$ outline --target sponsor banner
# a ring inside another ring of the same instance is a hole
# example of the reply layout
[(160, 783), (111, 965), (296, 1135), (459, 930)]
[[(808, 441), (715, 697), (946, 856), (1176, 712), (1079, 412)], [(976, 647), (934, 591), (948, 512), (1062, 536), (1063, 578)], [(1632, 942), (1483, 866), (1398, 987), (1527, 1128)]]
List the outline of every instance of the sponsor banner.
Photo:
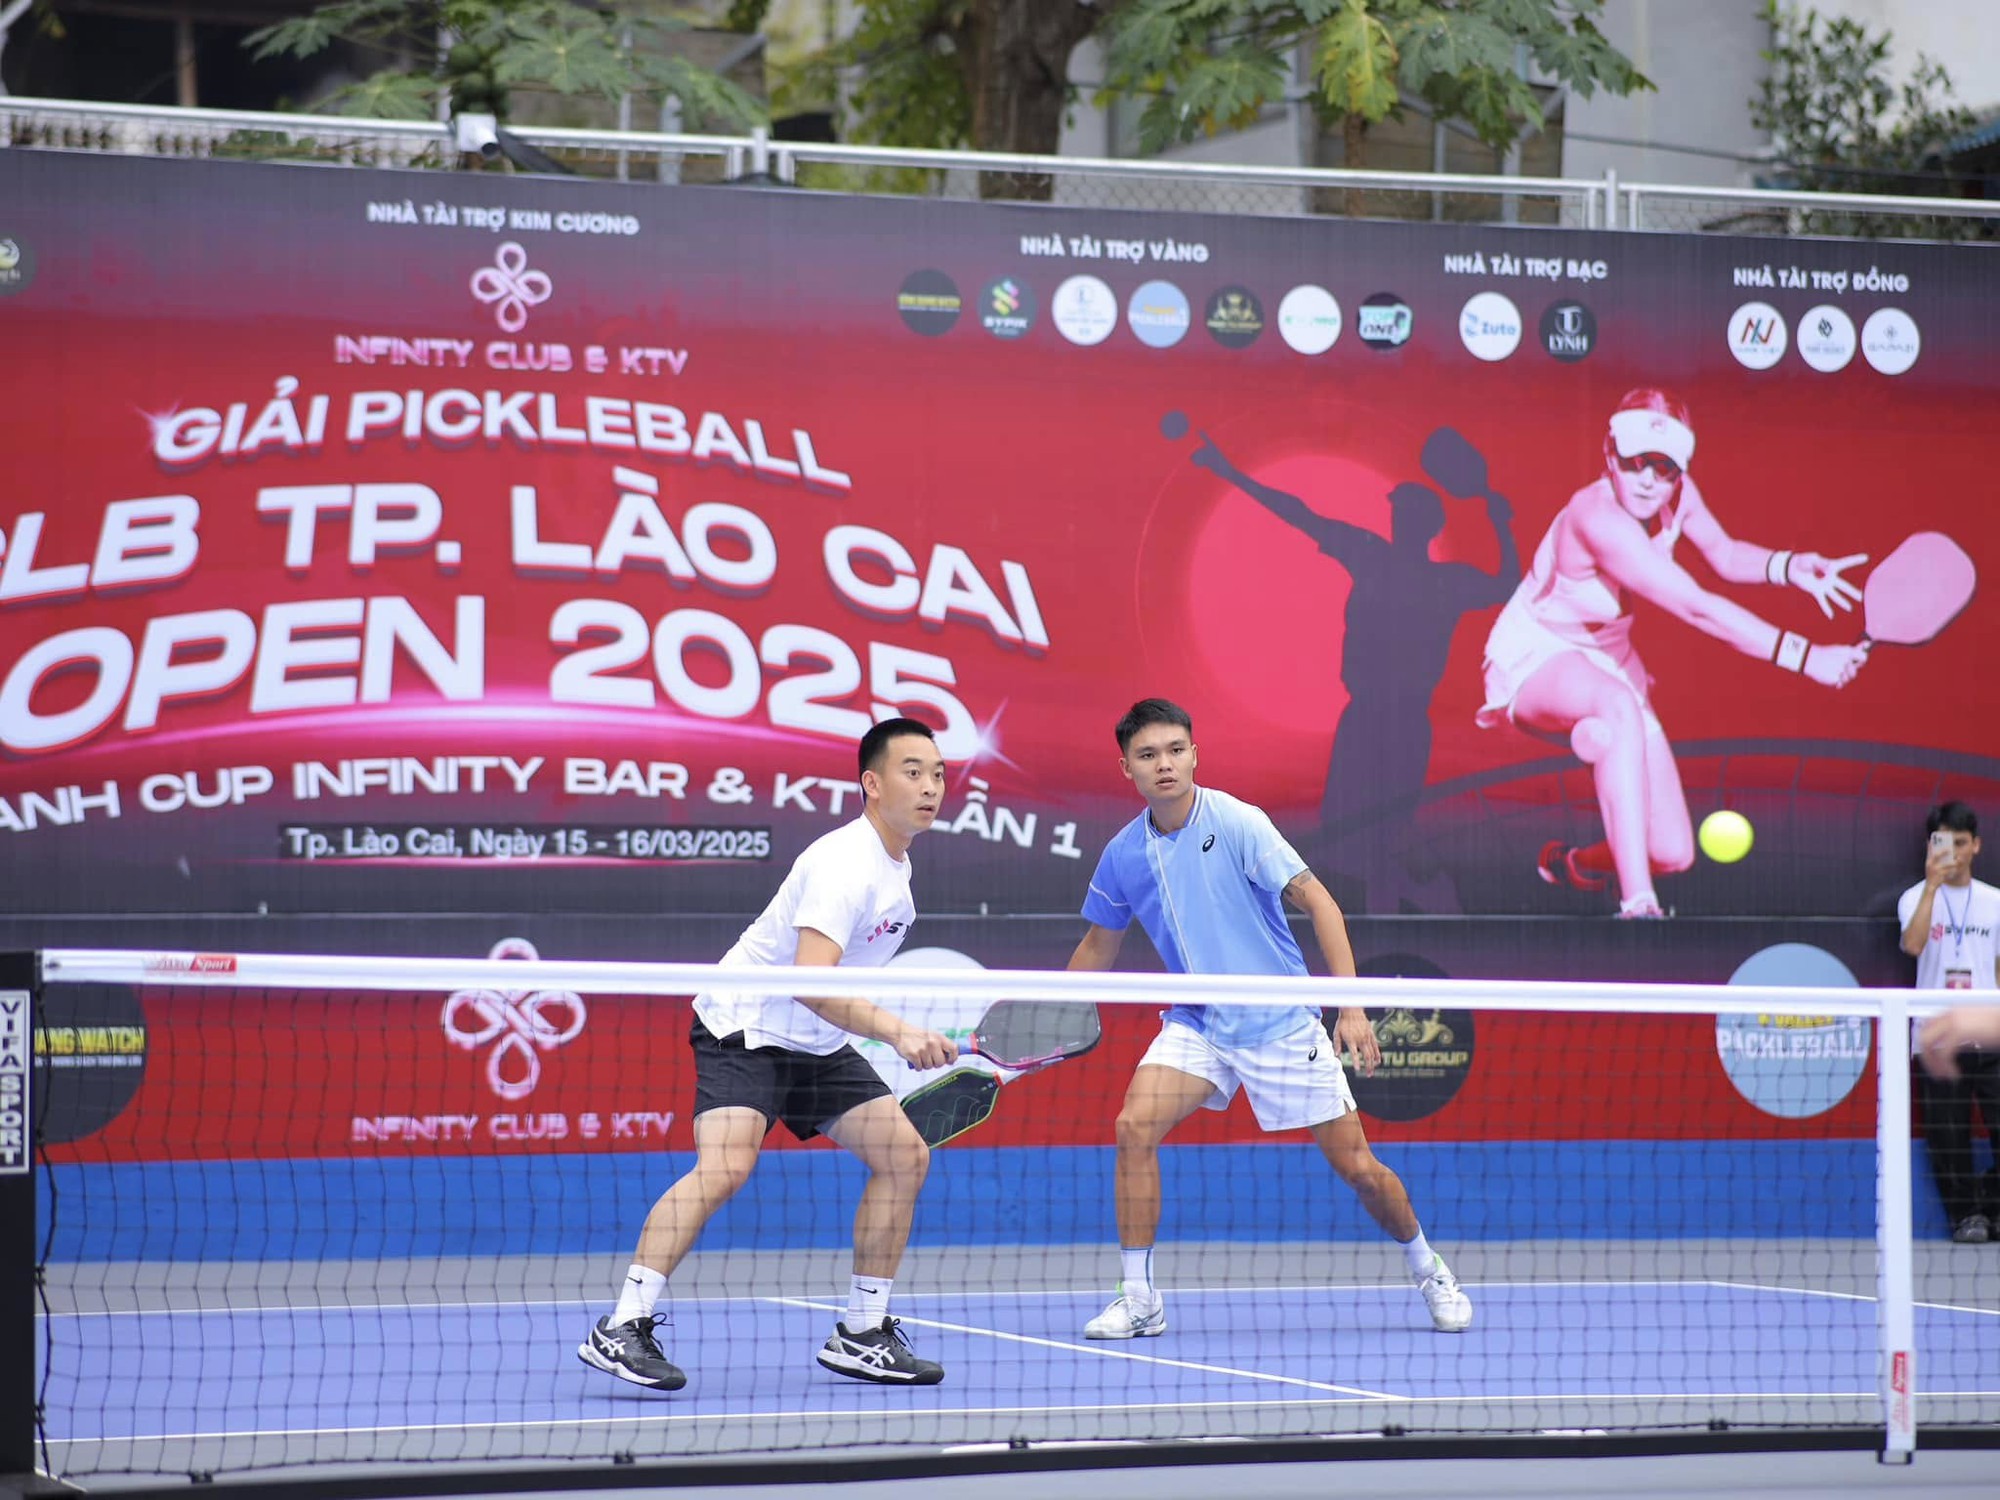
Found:
[[(180, 989), (152, 983), (138, 988), (47, 986), (33, 1052), (46, 1063), (50, 1156), (64, 1163), (284, 1159), (380, 1160), (690, 1150), (694, 1085), (687, 1000), (593, 995), (523, 986), (401, 994)], [(1867, 1074), (1866, 1026), (1859, 1054), (1793, 1046), (1799, 1036), (1845, 1036), (1844, 1024), (1795, 1026), (1752, 1020), (1744, 1029), (1765, 1042), (1725, 1046), (1716, 1018), (1423, 1009), (1368, 1009), (1384, 1060), (1372, 1077), (1350, 1066), (1350, 1080), (1371, 1140), (1448, 1142), (1872, 1140), (1874, 1091), (1838, 1082)], [(1575, 924), (1561, 945), (1547, 942), (1546, 925), (1357, 918), (1352, 931), (1362, 974), (1425, 977), (1612, 978), (1724, 983), (1737, 965), (1744, 983), (1821, 983), (1835, 969), (1880, 985), (1893, 977), (1889, 922), (1776, 924), (1784, 941), (1744, 956), (1740, 923)], [(1088, 1055), (1005, 1081), (993, 1118), (964, 1137), (962, 1147), (1105, 1145), (1133, 1070), (1160, 1025), (1156, 1006), (1103, 1006), (1104, 1041)], [(490, 924), (370, 923), (378, 951), (505, 958), (710, 959), (728, 944), (734, 926), (719, 919), (643, 923), (600, 917), (542, 919), (497, 938)], [(925, 936), (895, 961), (924, 968), (1061, 968), (1081, 923), (1004, 923), (946, 916), (918, 919)], [(1172, 1136), (1176, 1144), (1281, 1144), (1300, 1135), (1266, 1136), (1241, 1097), (1224, 1112), (1197, 1110)], [(321, 952), (352, 922), (272, 918), (258, 924), (259, 948)], [(904, 1007), (913, 1019), (958, 1039), (970, 1034), (984, 1009), (947, 988)], [(926, 1081), (878, 1043), (860, 1049), (898, 1094)], [(170, 929), (156, 918), (134, 936), (160, 942)], [(766, 1140), (771, 1151), (800, 1149), (781, 1128)]]
[[(1916, 870), (1914, 830), (1940, 785), (1975, 799), (1997, 786), (1995, 709), (1963, 689), (1968, 651), (2000, 629), (1978, 575), (2000, 555), (2000, 519), (1985, 494), (2000, 299), (1982, 249), (1158, 214), (15, 153), (0, 157), (0, 300), (10, 485), (0, 525), (0, 840), (37, 911), (756, 911), (804, 844), (858, 812), (855, 738), (892, 712), (931, 722), (953, 771), (949, 804), (915, 854), (928, 903), (995, 914), (1075, 911), (1102, 842), (1138, 808), (1112, 757), (1111, 724), (1135, 697), (1164, 693), (1193, 710), (1203, 779), (1267, 808), (1352, 912), (1610, 914), (1623, 896), (1604, 828), (1645, 829), (1661, 907), (1698, 912), (1857, 913)], [(1976, 576), (1959, 612), (1861, 656), (1869, 569), (1920, 530), (1951, 536)], [(1581, 757), (1635, 755), (1633, 699), (1657, 717), (1675, 762), (1646, 776), (1645, 808), (1606, 810)], [(1727, 868), (1701, 859), (1688, 830), (1722, 805), (1753, 816), (1755, 852)], [(1685, 434), (1670, 452), (1622, 451), (1609, 425), (1626, 394)], [(1574, 668), (1621, 698), (1581, 713), (1549, 685)]]

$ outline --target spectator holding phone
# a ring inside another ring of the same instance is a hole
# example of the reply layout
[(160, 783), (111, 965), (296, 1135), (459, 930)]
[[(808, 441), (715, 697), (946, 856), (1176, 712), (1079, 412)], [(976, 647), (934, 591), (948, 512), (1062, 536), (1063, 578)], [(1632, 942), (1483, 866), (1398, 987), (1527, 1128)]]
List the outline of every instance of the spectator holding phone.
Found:
[[(1980, 846), (1976, 813), (1963, 802), (1951, 801), (1932, 809), (1926, 821), (1928, 839), (1924, 878), (1904, 892), (1898, 903), (1902, 950), (1917, 959), (1917, 989), (2000, 989), (2000, 955), (1996, 955), (1996, 932), (2000, 932), (2000, 889), (1974, 879), (1971, 870)], [(2000, 1214), (2000, 1055), (1970, 1051), (1957, 1054), (1956, 1078), (1918, 1070), (1916, 1084), (1931, 1167), (1956, 1243), (1984, 1243), (1996, 1237), (1994, 1221)], [(1995, 1163), (1982, 1177), (1974, 1171), (1973, 1134), (1975, 1109), (1982, 1118)]]

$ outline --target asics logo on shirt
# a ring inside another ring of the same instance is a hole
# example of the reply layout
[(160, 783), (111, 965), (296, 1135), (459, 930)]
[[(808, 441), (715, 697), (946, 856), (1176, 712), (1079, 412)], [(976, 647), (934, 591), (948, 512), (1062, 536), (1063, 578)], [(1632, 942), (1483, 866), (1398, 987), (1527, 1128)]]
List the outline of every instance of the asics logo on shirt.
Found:
[(1212, 832), (1204, 841), (1201, 847), (1203, 852), (1205, 853), (1211, 850), (1215, 842), (1215, 836)]

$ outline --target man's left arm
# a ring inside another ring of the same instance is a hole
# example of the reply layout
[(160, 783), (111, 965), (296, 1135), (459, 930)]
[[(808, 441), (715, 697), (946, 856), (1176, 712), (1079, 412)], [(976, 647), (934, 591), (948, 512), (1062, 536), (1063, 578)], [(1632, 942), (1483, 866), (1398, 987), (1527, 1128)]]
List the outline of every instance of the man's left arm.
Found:
[[(1335, 899), (1309, 869), (1295, 876), (1283, 889), (1286, 899), (1309, 918), (1329, 972), (1336, 977), (1356, 977), (1356, 966), (1343, 915)], [(1359, 1059), (1365, 1076), (1372, 1076), (1381, 1059), (1379, 1043), (1364, 1010), (1358, 1006), (1341, 1007), (1335, 1029), (1336, 1046)]]

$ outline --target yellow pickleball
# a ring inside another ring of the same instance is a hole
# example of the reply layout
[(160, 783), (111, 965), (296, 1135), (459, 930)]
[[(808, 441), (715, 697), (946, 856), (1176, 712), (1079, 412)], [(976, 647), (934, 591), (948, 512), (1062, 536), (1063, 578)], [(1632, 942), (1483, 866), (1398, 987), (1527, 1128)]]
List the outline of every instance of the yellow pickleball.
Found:
[(1709, 814), (1700, 825), (1698, 837), (1701, 848), (1712, 861), (1725, 864), (1737, 862), (1746, 856), (1754, 841), (1753, 828), (1748, 819), (1734, 810), (1723, 809)]

